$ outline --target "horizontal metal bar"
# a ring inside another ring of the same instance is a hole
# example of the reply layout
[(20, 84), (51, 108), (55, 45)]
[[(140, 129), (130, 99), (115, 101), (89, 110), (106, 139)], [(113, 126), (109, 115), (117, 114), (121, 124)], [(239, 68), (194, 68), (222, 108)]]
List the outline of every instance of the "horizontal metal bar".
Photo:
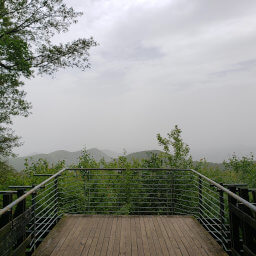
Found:
[(22, 201), (27, 197), (35, 192), (43, 186), (48, 182), (56, 177), (65, 171), (67, 169), (63, 169), (59, 171), (58, 172), (41, 183), (33, 188), (17, 199), (10, 204), (5, 207), (4, 208), (0, 210), (0, 216), (7, 212), (8, 211), (13, 207), (18, 204), (18, 203)]
[(56, 194), (54, 194), (45, 201), (41, 204), (40, 203), (38, 207), (38, 202), (36, 202), (36, 206), (35, 209), (36, 211), (46, 204), (47, 202), (48, 204), (48, 201), (56, 197)]
[(214, 185), (218, 188), (222, 190), (224, 192), (238, 201), (244, 204), (245, 205), (254, 212), (256, 213), (256, 206), (252, 205), (251, 203), (237, 195), (221, 185), (214, 181), (208, 178), (204, 175), (192, 169), (191, 170), (191, 171), (201, 177), (206, 180), (210, 183)]
[(123, 171), (127, 171), (125, 170), (132, 171), (191, 171), (191, 169), (187, 169), (173, 168), (129, 168), (131, 169), (123, 168), (67, 168), (66, 170), (74, 171), (78, 170), (87, 171), (99, 171), (104, 170), (111, 171), (109, 170)]
[(35, 174), (32, 176), (51, 176), (55, 174), (53, 174)]
[[(48, 230), (49, 229), (45, 229), (40, 236), (36, 239), (35, 240), (32, 246), (34, 246), (39, 240)], [(56, 217), (52, 220), (53, 221), (48, 224), (52, 225), (59, 217), (59, 216), (55, 214), (54, 216)], [(40, 232), (36, 233), (36, 235), (40, 234), (38, 233)]]
[(16, 191), (0, 191), (0, 194), (16, 194), (18, 192)]
[(19, 189), (26, 189), (34, 187), (32, 186), (19, 186), (11, 185), (7, 187), (11, 188), (15, 188), (16, 190), (16, 188)]

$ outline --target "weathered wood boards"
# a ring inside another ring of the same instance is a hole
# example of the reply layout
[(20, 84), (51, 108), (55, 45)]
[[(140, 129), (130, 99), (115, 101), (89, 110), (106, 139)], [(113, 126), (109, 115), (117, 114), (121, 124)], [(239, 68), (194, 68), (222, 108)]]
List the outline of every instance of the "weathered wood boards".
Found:
[(227, 255), (223, 250), (204, 228), (200, 225), (198, 221), (191, 217), (173, 216), (99, 216), (73, 215), (64, 217), (49, 234), (34, 253), (33, 256), (58, 256), (103, 255), (173, 255), (180, 255), (197, 256), (201, 255), (210, 256), (215, 256)]

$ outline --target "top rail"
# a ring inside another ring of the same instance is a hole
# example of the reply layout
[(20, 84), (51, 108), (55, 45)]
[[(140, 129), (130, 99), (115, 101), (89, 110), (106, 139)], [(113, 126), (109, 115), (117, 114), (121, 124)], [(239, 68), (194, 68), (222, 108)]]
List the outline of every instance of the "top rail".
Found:
[(239, 196), (232, 192), (228, 189), (224, 187), (216, 182), (212, 180), (198, 172), (192, 169), (189, 170), (206, 180), (210, 183), (218, 188), (229, 195), (235, 199), (239, 202), (243, 204), (256, 213), (256, 206), (255, 206), (251, 203)]
[(18, 198), (14, 201), (2, 209), (0, 211), (0, 216), (7, 212), (12, 208), (22, 201), (30, 195), (32, 194), (43, 186), (48, 182), (58, 176), (62, 173), (68, 169), (65, 168), (63, 169), (52, 175), (52, 176), (41, 183), (37, 185), (33, 188), (20, 197)]
[[(124, 168), (64, 168), (53, 175), (39, 184), (11, 203), (2, 209), (0, 211), (0, 216), (4, 214), (23, 200), (35, 192), (43, 186), (48, 182), (52, 180), (56, 177), (62, 174), (63, 172), (68, 171), (83, 170), (87, 171), (94, 170), (117, 170), (124, 171), (128, 169)], [(256, 206), (239, 196), (229, 190), (221, 185), (193, 169), (182, 169), (176, 168), (178, 169), (168, 168), (132, 168), (128, 170), (138, 171), (141, 170), (141, 171), (146, 170), (156, 170), (177, 171), (190, 171), (194, 173), (204, 179), (230, 196), (235, 199), (239, 202), (243, 204), (254, 212), (256, 213)]]

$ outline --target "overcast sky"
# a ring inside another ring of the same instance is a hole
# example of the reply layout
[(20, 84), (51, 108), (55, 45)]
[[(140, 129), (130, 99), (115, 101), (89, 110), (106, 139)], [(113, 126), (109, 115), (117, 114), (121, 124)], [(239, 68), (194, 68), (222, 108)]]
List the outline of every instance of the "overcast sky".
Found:
[(35, 78), (25, 82), (24, 90), (28, 92), (27, 99), (33, 103), (32, 115), (27, 118), (19, 117), (15, 119), (14, 128), (25, 144), (15, 151), (21, 155), (26, 155), (34, 152), (47, 153), (60, 149), (72, 151), (94, 147), (121, 152), (124, 148), (129, 152), (150, 149), (158, 149), (156, 133), (164, 135), (172, 129), (176, 123), (181, 127), (184, 140), (190, 146), (192, 155), (196, 160), (205, 157), (210, 161), (222, 161), (235, 152), (242, 154), (256, 153), (256, 120), (255, 116), (256, 102), (256, 0), (251, 0), (131, 0), (69, 0), (65, 2), (84, 13), (76, 25), (72, 26), (69, 33), (55, 39), (65, 41), (81, 37), (93, 37), (100, 45), (90, 51), (92, 68), (84, 72), (74, 69), (58, 71), (53, 79), (47, 76)]

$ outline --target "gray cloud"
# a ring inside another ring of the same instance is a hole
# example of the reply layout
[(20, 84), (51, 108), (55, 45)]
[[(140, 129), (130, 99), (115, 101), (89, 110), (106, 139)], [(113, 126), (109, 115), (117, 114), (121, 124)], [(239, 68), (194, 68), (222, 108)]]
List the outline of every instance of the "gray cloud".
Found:
[(145, 47), (140, 43), (136, 45), (133, 44), (129, 46), (125, 45), (121, 47), (120, 46), (122, 45), (120, 45), (116, 47), (114, 52), (102, 51), (102, 56), (108, 60), (110, 61), (114, 60), (118, 60), (133, 61), (144, 61), (157, 59), (161, 58), (165, 56), (161, 51), (161, 49), (157, 47)]
[(185, 0), (135, 0), (127, 1), (123, 0), (73, 1), (69, 0), (68, 3), (85, 12), (85, 16), (73, 28), (68, 34), (56, 37), (57, 41), (93, 35), (101, 45), (91, 51), (92, 69), (82, 72), (78, 70), (66, 70), (58, 72), (54, 80), (47, 77), (34, 79), (26, 83), (25, 89), (33, 105), (33, 115), (26, 119), (22, 118), (15, 119), (15, 128), (18, 134), (22, 136), (25, 144), (16, 151), (22, 155), (32, 152), (48, 152), (58, 149), (77, 150), (84, 146), (104, 148), (119, 151), (125, 148), (129, 151), (157, 148), (156, 133), (166, 134), (175, 124), (179, 124), (184, 132), (184, 139), (191, 147), (193, 155), (197, 158), (205, 157), (212, 161), (221, 161), (236, 151), (240, 153), (256, 152), (255, 137), (256, 121), (254, 117), (256, 88), (255, 81), (256, 50), (255, 46), (256, 38), (256, 2), (249, 0), (206, 1), (202, 0), (191, 1)]
[(219, 77), (222, 77), (230, 74), (239, 72), (248, 71), (254, 68), (255, 68), (256, 64), (256, 59), (249, 59), (251, 60), (243, 61), (239, 62), (234, 64), (232, 68), (216, 72), (211, 74), (212, 75)]

